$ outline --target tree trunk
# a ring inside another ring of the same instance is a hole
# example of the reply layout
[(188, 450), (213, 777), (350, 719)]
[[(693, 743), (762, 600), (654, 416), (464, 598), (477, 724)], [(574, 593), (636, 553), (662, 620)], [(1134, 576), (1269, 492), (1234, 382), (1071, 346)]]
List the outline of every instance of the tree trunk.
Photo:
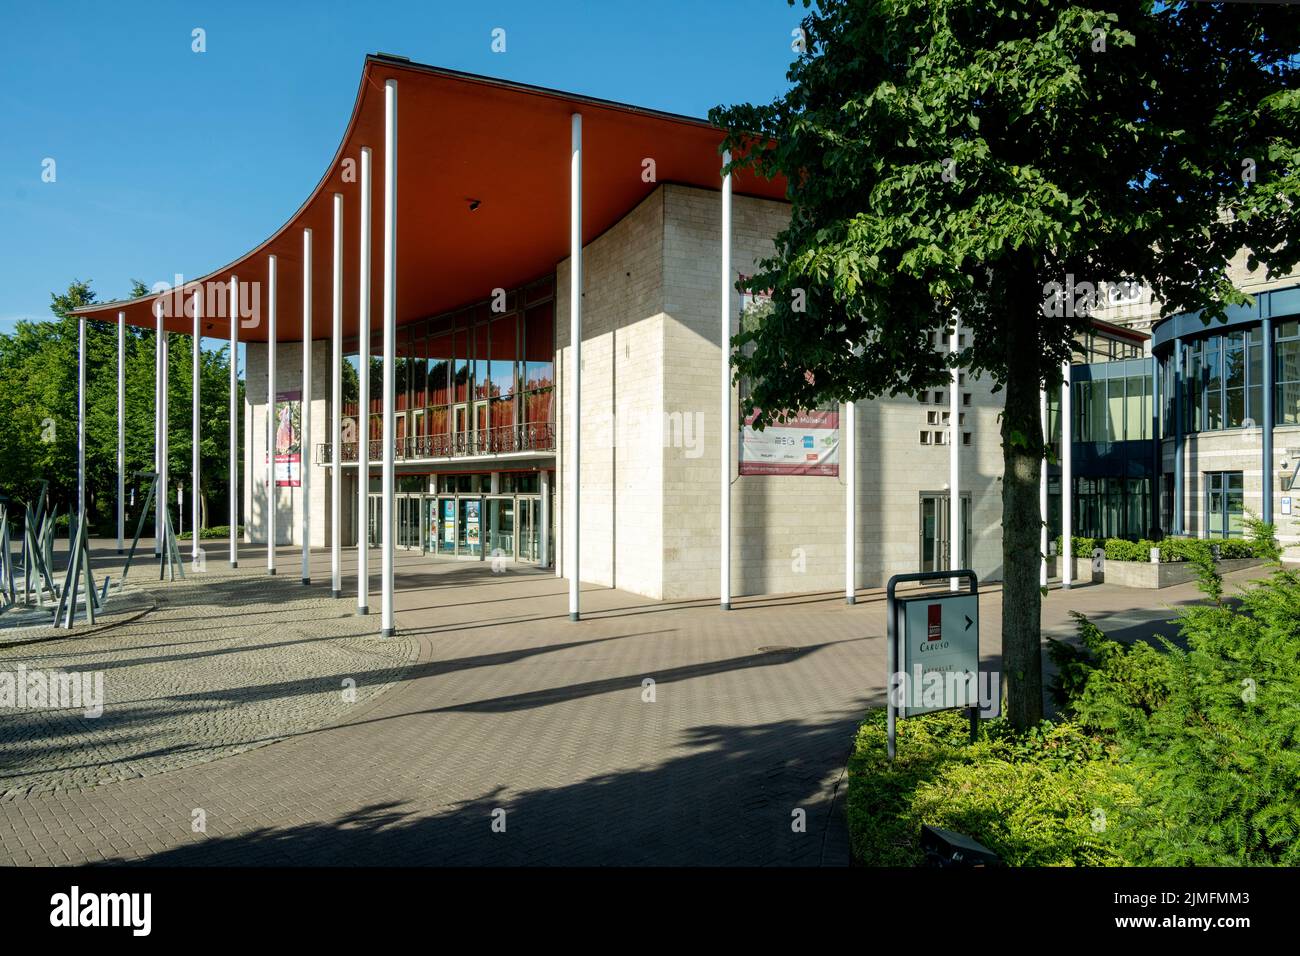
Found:
[(1043, 442), (1039, 416), (1039, 364), (1026, 358), (1039, 353), (1035, 324), (1037, 317), (1031, 313), (1027, 321), (1016, 318), (1009, 324), (1007, 374), (1002, 430), (1004, 457), (1003, 498), (1003, 564), (1002, 643), (1003, 678), (1007, 688), (1007, 717), (1015, 728), (1025, 729), (1036, 725), (1043, 717), (1042, 661), (1041, 644), (1040, 533), (1039, 485)]

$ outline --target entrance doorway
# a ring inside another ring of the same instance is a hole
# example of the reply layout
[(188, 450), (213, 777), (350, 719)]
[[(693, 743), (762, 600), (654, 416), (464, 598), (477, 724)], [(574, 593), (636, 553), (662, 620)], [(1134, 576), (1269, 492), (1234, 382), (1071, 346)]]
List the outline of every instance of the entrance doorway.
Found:
[(948, 493), (921, 493), (919, 512), (919, 546), (921, 571), (935, 571), (952, 570), (969, 567), (971, 524), (970, 520), (971, 500), (969, 493), (961, 493), (961, 527), (963, 532), (955, 563), (951, 563), (953, 532)]

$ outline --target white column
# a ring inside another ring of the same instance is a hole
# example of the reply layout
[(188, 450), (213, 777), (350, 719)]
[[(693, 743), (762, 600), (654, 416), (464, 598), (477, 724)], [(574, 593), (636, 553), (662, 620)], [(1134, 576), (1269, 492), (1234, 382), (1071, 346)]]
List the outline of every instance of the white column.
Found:
[(303, 229), (302, 351), (300, 464), (301, 486), (301, 529), (302, 545), (301, 578), (304, 585), (310, 584), (311, 512), (310, 480), (311, 474), (311, 414), (313, 393), (312, 388), (312, 229)]
[(548, 566), (550, 551), (549, 526), (550, 490), (550, 473), (548, 469), (543, 469), (540, 474), (540, 517), (539, 540), (541, 560), (539, 565), (543, 568)]
[[(733, 413), (730, 360), (731, 301), (732, 193), (731, 176), (729, 172), (722, 176), (721, 193), (720, 358), (720, 609), (729, 611), (731, 590), (731, 508), (730, 493), (732, 468), (731, 449)], [(730, 163), (730, 152), (724, 152), (722, 158), (724, 167)]]
[(570, 214), (570, 362), (572, 406), (570, 435), (566, 451), (572, 460), (568, 482), (568, 502), (564, 519), (568, 529), (567, 560), (569, 567), (569, 616), (571, 621), (580, 620), (580, 487), (581, 445), (581, 387), (582, 289), (583, 281), (582, 252), (582, 117), (578, 112), (571, 115)]
[(277, 428), (276, 413), (277, 333), (277, 257), (271, 254), (268, 258), (268, 334), (266, 436), (265, 490), (266, 512), (267, 566), (269, 574), (276, 575), (276, 520), (277, 500), (275, 476), (275, 440)]
[(342, 397), (341, 367), (342, 363), (342, 261), (343, 195), (336, 192), (333, 197), (332, 286), (332, 342), (331, 365), (332, 397), (330, 440), (332, 464), (331, 475), (331, 593), (334, 598), (342, 597), (341, 578), (341, 441)]
[(1072, 475), (1072, 444), (1071, 421), (1072, 414), (1071, 391), (1071, 365), (1067, 360), (1062, 366), (1063, 377), (1061, 399), (1061, 454), (1062, 546), (1058, 557), (1061, 567), (1062, 589), (1069, 590), (1073, 582)]
[(382, 496), (381, 519), (381, 636), (391, 636), (395, 633), (393, 609), (393, 517), (395, 406), (394, 372), (395, 330), (395, 274), (397, 194), (397, 81), (389, 78), (385, 83), (384, 213), (383, 247), (383, 401), (381, 491)]
[(856, 462), (855, 406), (851, 401), (843, 404), (843, 413), (841, 423), (841, 451), (845, 480), (845, 603), (852, 605), (856, 601)]
[(1046, 449), (1050, 442), (1047, 395), (1046, 390), (1040, 390), (1040, 428), (1044, 450), (1040, 468), (1039, 500), (1040, 520), (1040, 553), (1042, 557), (1040, 564), (1040, 586), (1046, 587), (1048, 580), (1047, 558), (1048, 544), (1048, 466)]
[(154, 460), (156, 479), (154, 552), (161, 559), (162, 519), (163, 510), (166, 506), (165, 489), (163, 482), (163, 425), (165, 402), (163, 392), (163, 362), (165, 333), (163, 323), (161, 297), (155, 303), (155, 415)]
[(86, 381), (86, 320), (84, 316), (78, 316), (78, 431), (77, 435), (78, 447), (78, 471), (77, 476), (78, 498), (78, 515), (69, 526), (80, 531), (77, 523), (86, 510), (85, 483), (85, 449), (86, 439), (85, 435), (86, 413), (85, 403)]
[(372, 155), (369, 146), (360, 149), (360, 197), (358, 378), (359, 396), (357, 423), (357, 536), (358, 558), (357, 586), (358, 590), (357, 614), (368, 615), (368, 499), (369, 456), (371, 320), (372, 162)]
[[(949, 569), (961, 569), (965, 563), (962, 559), (962, 548), (964, 529), (961, 516), (960, 475), (960, 450), (961, 438), (960, 415), (960, 371), (954, 363), (950, 373), (949, 443), (950, 447), (949, 512)], [(960, 349), (960, 316), (954, 311), (953, 326), (949, 342), (949, 356), (956, 356)], [(957, 591), (961, 582), (954, 577), (949, 580), (950, 590)]]
[[(168, 510), (169, 478), (169, 336), (160, 318), (159, 326), (160, 330), (159, 343), (161, 357), (160, 412), (160, 432), (161, 436), (160, 453), (159, 501), (161, 506), (159, 514), (165, 516)], [(159, 553), (165, 561), (167, 555)], [(174, 294), (170, 300), (176, 302)]]
[(238, 567), (239, 463), (239, 451), (238, 428), (240, 406), (238, 388), (238, 339), (240, 322), (238, 278), (232, 275), (230, 282), (230, 302), (228, 311), (230, 319), (229, 452), (229, 560), (232, 568)]
[(117, 550), (120, 555), (124, 552), (125, 516), (125, 320), (125, 312), (118, 312), (117, 367)]
[(191, 463), (192, 557), (197, 560), (200, 548), (200, 518), (201, 502), (200, 489), (201, 467), (200, 455), (201, 425), (200, 407), (201, 403), (201, 348), (202, 292), (201, 287), (193, 295), (192, 394), (191, 436), (192, 450)]

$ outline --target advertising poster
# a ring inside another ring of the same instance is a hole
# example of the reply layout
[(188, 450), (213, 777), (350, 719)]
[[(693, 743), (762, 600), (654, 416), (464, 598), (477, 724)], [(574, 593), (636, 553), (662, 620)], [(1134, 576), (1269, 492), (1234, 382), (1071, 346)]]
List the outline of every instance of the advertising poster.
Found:
[(301, 391), (277, 392), (275, 407), (276, 419), (274, 436), (275, 452), (275, 483), (277, 487), (300, 487), (302, 476)]
[(794, 475), (839, 477), (839, 411), (815, 410), (801, 412), (782, 423), (774, 423), (761, 431), (751, 426), (758, 413), (755, 409), (746, 418), (742, 429), (739, 453), (739, 475)]
[(455, 499), (444, 499), (442, 503), (443, 509), (443, 540), (446, 545), (450, 546), (454, 546), (455, 540), (454, 534), (455, 528)]
[(480, 510), (480, 502), (476, 500), (465, 501), (466, 510), (465, 514), (466, 520), (466, 543), (471, 546), (478, 546), (480, 539), (480, 522), (479, 518)]

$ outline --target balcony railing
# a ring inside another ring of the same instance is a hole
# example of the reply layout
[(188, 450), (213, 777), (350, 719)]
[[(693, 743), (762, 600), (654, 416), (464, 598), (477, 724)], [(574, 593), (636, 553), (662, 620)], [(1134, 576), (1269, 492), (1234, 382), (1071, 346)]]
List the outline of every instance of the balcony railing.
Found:
[[(553, 422), (535, 422), (509, 425), (470, 432), (404, 437), (395, 442), (394, 455), (398, 461), (479, 456), (536, 451), (555, 451), (555, 426)], [(316, 464), (329, 464), (332, 460), (332, 443), (321, 443), (316, 446)], [(342, 463), (356, 463), (358, 442), (346, 442), (341, 445)], [(375, 463), (381, 459), (383, 451), (381, 440), (370, 440), (368, 450), (368, 460)]]

